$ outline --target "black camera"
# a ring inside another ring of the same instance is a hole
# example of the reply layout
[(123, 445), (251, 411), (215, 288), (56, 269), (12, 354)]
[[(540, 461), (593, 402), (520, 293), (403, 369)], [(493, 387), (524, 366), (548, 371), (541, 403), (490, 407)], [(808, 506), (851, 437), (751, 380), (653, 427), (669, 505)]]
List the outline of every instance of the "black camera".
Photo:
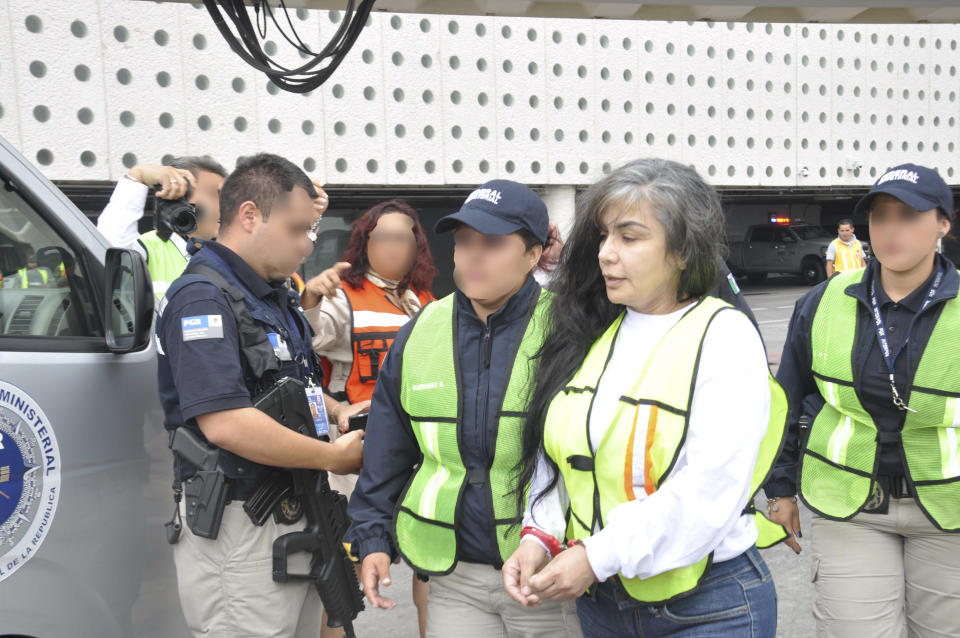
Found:
[[(192, 188), (188, 185), (187, 193), (185, 197), (174, 200), (169, 200), (158, 197), (155, 198), (155, 224), (158, 236), (164, 241), (169, 240), (172, 233), (176, 233), (184, 237), (188, 237), (197, 229), (198, 221), (202, 215), (202, 208), (188, 201)], [(155, 190), (159, 190), (161, 186), (157, 185)]]

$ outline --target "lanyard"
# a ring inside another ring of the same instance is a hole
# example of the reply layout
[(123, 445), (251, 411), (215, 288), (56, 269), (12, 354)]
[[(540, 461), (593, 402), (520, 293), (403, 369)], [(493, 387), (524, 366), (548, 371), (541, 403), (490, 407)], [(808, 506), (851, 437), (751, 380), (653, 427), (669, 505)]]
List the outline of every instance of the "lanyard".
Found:
[(900, 410), (917, 413), (903, 401), (895, 385), (895, 362), (909, 342), (914, 327), (921, 314), (931, 303), (942, 281), (945, 271), (944, 267), (940, 266), (928, 291), (921, 307), (911, 320), (906, 337), (903, 342), (895, 352), (891, 352), (886, 332), (884, 319), (880, 310), (876, 292), (876, 277), (871, 281), (870, 296), (871, 307), (877, 339), (881, 349), (881, 353), (888, 370), (893, 404)]

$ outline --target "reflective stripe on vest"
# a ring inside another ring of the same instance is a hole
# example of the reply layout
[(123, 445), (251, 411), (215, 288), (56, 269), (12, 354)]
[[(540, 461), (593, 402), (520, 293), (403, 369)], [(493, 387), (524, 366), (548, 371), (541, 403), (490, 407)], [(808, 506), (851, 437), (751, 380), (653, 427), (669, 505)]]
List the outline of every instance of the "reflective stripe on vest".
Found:
[[(652, 494), (669, 478), (685, 439), (702, 346), (709, 325), (719, 312), (735, 310), (720, 299), (706, 297), (684, 315), (658, 342), (627, 394), (620, 399), (612, 421), (595, 451), (589, 437), (589, 420), (596, 389), (606, 367), (624, 315), (620, 316), (592, 346), (582, 365), (567, 387), (553, 399), (545, 419), (544, 448), (559, 468), (571, 503), (567, 539), (585, 539), (605, 525), (607, 516), (617, 505), (637, 499), (634, 484), (642, 484), (646, 495)], [(686, 567), (678, 568), (645, 579), (616, 576), (628, 594), (636, 600), (651, 604), (665, 602), (697, 588), (712, 562), (712, 553)], [(768, 374), (772, 401), (766, 434), (761, 444), (751, 480), (749, 512), (755, 495), (769, 475), (784, 438), (787, 409), (786, 396), (779, 384)], [(786, 531), (757, 512), (758, 546), (767, 547), (786, 538)], [(643, 446), (636, 439), (641, 405), (649, 408)], [(634, 475), (634, 452), (642, 448), (644, 456), (642, 480)]]
[(833, 240), (835, 251), (834, 267), (837, 272), (841, 272), (865, 268), (862, 260), (863, 250), (860, 242), (856, 239), (849, 247), (838, 238)]
[[(417, 572), (428, 574), (448, 574), (455, 568), (458, 554), (456, 532), (459, 515), (459, 500), (466, 483), (467, 473), (459, 449), (460, 390), (455, 355), (456, 300), (453, 294), (427, 306), (421, 313), (403, 349), (400, 389), (402, 405), (409, 418), (424, 459), (406, 487), (395, 515), (395, 531), (399, 551)], [(534, 384), (532, 376), (532, 359), (542, 344), (551, 294), (541, 289), (539, 297), (531, 306), (529, 318), (516, 352), (498, 417), (494, 457), (484, 478), (491, 497), (495, 535), (501, 563), (519, 546), (521, 513), (517, 511), (513, 470), (520, 458), (529, 391)]]
[(157, 303), (161, 300), (169, 287), (183, 272), (187, 264), (187, 260), (173, 241), (160, 239), (155, 230), (140, 235), (139, 239), (147, 254), (147, 265)]
[[(831, 280), (818, 305), (811, 328), (812, 371), (818, 388), (826, 403), (814, 420), (803, 450), (799, 494), (810, 508), (823, 516), (837, 520), (846, 520), (856, 515), (868, 500), (877, 471), (878, 437), (891, 434), (879, 433), (872, 418), (862, 405), (855, 389), (860, 377), (853, 373), (852, 355), (857, 331), (858, 300), (846, 293), (847, 286), (861, 283), (865, 270), (839, 274)], [(941, 530), (960, 531), (960, 419), (957, 405), (960, 395), (960, 300), (953, 298), (943, 302), (939, 317), (926, 345), (910, 387), (900, 390), (903, 398), (916, 413), (907, 412), (899, 437), (906, 463), (907, 479), (913, 488), (918, 505)], [(873, 330), (869, 324), (859, 329)]]
[[(351, 342), (353, 354), (353, 361), (350, 373), (345, 385), (345, 389), (349, 403), (357, 403), (371, 398), (382, 362), (397, 333), (401, 327), (410, 321), (410, 317), (388, 299), (386, 293), (377, 285), (365, 278), (360, 289), (344, 284), (342, 288), (350, 305), (352, 325), (351, 332)], [(434, 299), (428, 292), (422, 292), (418, 296), (422, 307)]]

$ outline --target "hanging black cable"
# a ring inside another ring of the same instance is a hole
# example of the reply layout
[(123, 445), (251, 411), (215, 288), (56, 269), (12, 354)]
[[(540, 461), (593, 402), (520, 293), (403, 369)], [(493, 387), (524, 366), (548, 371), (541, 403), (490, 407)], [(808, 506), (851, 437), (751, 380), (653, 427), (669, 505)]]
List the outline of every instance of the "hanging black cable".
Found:
[[(249, 5), (253, 8), (256, 24), (252, 21), (244, 0), (204, 0), (204, 4), (218, 29), (232, 50), (251, 66), (267, 75), (274, 84), (284, 90), (296, 93), (306, 93), (322, 85), (336, 70), (359, 36), (367, 21), (376, 0), (348, 0), (344, 16), (336, 33), (321, 51), (315, 52), (306, 45), (297, 33), (289, 14), (284, 0), (278, 0), (276, 8), (270, 6), (269, 0), (252, 0)], [(279, 63), (263, 50), (262, 43), (266, 38), (269, 23), (273, 24), (285, 40), (299, 53), (308, 59), (302, 66), (290, 68)], [(277, 17), (276, 12), (283, 12), (287, 24), (286, 28)]]

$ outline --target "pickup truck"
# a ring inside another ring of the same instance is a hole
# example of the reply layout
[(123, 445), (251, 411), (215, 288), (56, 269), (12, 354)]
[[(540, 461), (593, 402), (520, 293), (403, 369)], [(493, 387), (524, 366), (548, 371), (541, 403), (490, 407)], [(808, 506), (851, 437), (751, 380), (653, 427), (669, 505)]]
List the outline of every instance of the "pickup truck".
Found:
[(742, 241), (730, 241), (729, 268), (736, 275), (745, 275), (751, 283), (759, 283), (772, 273), (801, 275), (805, 283), (812, 285), (824, 280), (826, 276), (825, 265), (826, 250), (833, 236), (818, 226), (803, 224), (780, 225), (774, 224), (762, 224), (749, 227)]

